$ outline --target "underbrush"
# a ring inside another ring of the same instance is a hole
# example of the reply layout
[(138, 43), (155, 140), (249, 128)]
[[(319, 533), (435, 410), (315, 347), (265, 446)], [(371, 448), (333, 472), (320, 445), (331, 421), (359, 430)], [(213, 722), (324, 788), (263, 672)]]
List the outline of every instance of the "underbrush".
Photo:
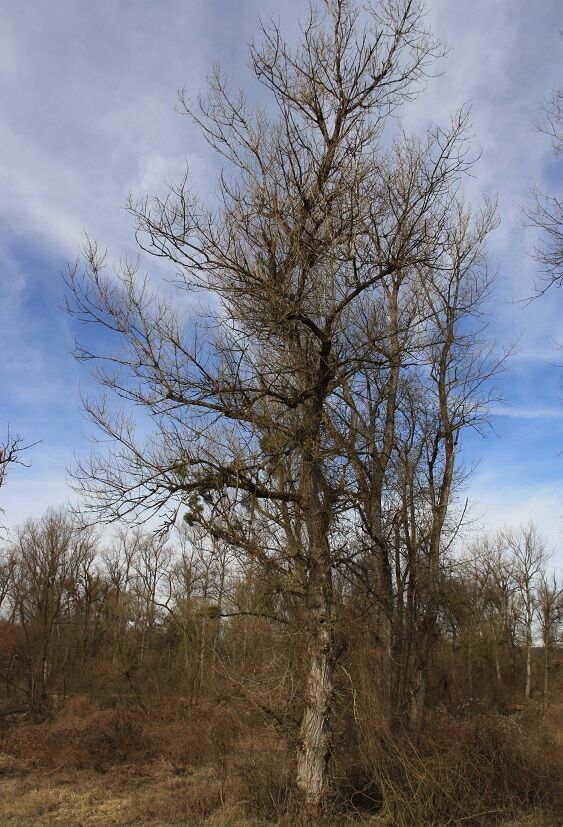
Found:
[[(381, 805), (379, 821), (390, 827), (413, 827), (431, 825), (462, 824), (478, 827), (524, 818), (542, 819), (541, 824), (556, 824), (563, 805), (561, 752), (539, 716), (531, 713), (510, 717), (493, 714), (478, 714), (463, 718), (456, 718), (444, 712), (430, 716), (421, 732), (415, 735), (405, 731), (393, 737), (364, 740), (359, 749), (360, 761), (351, 762), (352, 774), (361, 779), (365, 796), (376, 806)], [(362, 786), (355, 781), (356, 792), (362, 792)]]
[[(292, 786), (294, 749), (280, 740), (264, 723), (245, 721), (226, 705), (177, 710), (168, 715), (146, 714), (140, 709), (98, 709), (84, 699), (75, 699), (43, 723), (21, 722), (5, 727), (0, 739), (0, 780), (5, 801), (14, 796), (13, 812), (40, 819), (57, 812), (62, 816), (58, 823), (80, 825), (79, 806), (90, 812), (88, 824), (199, 825), (297, 825), (302, 814)], [(347, 825), (368, 821), (376, 827), (428, 827), (446, 825), (525, 827), (548, 827), (558, 824), (563, 802), (561, 785), (562, 749), (551, 724), (529, 710), (511, 717), (477, 712), (456, 717), (445, 712), (431, 714), (420, 733), (404, 731), (383, 737), (364, 728), (360, 739), (336, 744), (334, 759), (336, 782), (332, 816), (326, 824)], [(82, 783), (85, 791), (80, 801), (76, 792)], [(0, 822), (10, 811), (6, 802)], [(64, 821), (65, 806), (71, 814)]]
[(102, 770), (115, 763), (146, 759), (151, 753), (151, 743), (144, 730), (143, 723), (136, 711), (124, 709), (99, 709), (92, 706), (86, 699), (77, 698), (69, 701), (56, 715), (41, 723), (21, 722), (16, 726), (8, 727), (2, 736), (2, 751), (13, 756), (31, 767), (93, 769)]

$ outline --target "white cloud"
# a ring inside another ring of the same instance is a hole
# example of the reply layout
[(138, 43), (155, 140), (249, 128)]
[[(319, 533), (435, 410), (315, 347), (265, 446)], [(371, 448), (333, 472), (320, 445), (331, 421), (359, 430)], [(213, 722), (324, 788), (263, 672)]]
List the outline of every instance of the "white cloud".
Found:
[(468, 491), (471, 504), (471, 515), (477, 527), (492, 531), (512, 526), (516, 527), (532, 520), (538, 527), (540, 532), (547, 540), (549, 549), (553, 552), (553, 564), (558, 568), (563, 566), (563, 479), (551, 483), (537, 484), (528, 484), (525, 479), (506, 480), (500, 485), (481, 485), (477, 477), (472, 483)]
[(559, 408), (554, 407), (550, 408), (546, 407), (517, 407), (504, 406), (491, 409), (492, 416), (499, 416), (520, 419), (548, 419), (563, 420), (563, 405)]

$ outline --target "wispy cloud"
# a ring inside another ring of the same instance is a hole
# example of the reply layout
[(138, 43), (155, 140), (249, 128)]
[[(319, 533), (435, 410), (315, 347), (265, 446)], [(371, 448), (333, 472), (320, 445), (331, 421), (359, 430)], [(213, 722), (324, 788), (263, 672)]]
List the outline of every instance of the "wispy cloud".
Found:
[(505, 406), (492, 408), (490, 412), (494, 416), (501, 417), (505, 417), (517, 419), (546, 419), (563, 420), (563, 404), (560, 408), (552, 407), (553, 408), (545, 407), (515, 407)]

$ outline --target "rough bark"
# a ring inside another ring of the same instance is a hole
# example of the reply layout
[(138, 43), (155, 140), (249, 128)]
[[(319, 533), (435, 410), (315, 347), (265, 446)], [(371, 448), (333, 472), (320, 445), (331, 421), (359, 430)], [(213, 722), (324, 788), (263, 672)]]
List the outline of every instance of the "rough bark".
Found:
[(334, 646), (334, 632), (326, 604), (322, 596), (323, 587), (314, 589), (324, 605), (316, 610), (317, 616), (308, 653), (309, 658), (305, 706), (300, 728), (298, 756), (297, 761), (297, 784), (309, 815), (314, 818), (328, 808), (330, 789), (330, 777), (329, 766), (332, 736), (330, 719), (333, 697)]

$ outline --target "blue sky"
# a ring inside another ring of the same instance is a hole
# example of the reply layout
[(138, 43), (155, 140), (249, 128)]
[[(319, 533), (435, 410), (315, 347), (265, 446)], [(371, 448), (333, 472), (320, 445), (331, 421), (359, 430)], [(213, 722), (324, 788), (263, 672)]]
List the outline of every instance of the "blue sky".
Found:
[[(77, 256), (85, 231), (107, 244), (116, 256), (134, 249), (131, 222), (123, 207), (128, 192), (151, 195), (180, 172), (187, 157), (204, 192), (212, 192), (215, 162), (187, 121), (174, 111), (179, 86), (194, 95), (205, 86), (205, 76), (214, 60), (219, 60), (235, 86), (248, 82), (246, 45), (255, 32), (258, 16), (275, 15), (292, 39), (305, 0), (230, 0), (95, 0), (3, 0), (0, 36), (0, 426), (42, 442), (29, 452), (32, 468), (13, 470), (1, 497), (5, 523), (12, 525), (70, 497), (66, 471), (75, 454), (89, 449), (90, 428), (79, 413), (79, 390), (88, 390), (88, 375), (71, 357), (75, 328), (59, 308), (63, 298), (62, 272)], [(498, 272), (497, 288), (490, 305), (490, 329), (501, 346), (519, 338), (519, 348), (502, 377), (504, 400), (495, 410), (488, 438), (467, 435), (463, 459), (477, 467), (466, 489), (475, 522), (491, 528), (535, 519), (563, 564), (563, 409), (560, 384), (563, 358), (552, 346), (563, 339), (563, 293), (554, 292), (528, 307), (516, 301), (531, 293), (535, 266), (526, 253), (534, 244), (533, 232), (522, 227), (522, 208), (534, 183), (560, 193), (563, 183), (563, 162), (553, 160), (548, 139), (537, 132), (541, 102), (555, 86), (563, 84), (563, 5), (560, 0), (427, 0), (429, 23), (450, 51), (431, 86), (405, 114), (405, 126), (416, 130), (447, 119), (452, 111), (469, 101), (481, 157), (467, 191), (471, 201), (486, 192), (498, 196), (501, 225), (490, 242), (490, 266)]]

